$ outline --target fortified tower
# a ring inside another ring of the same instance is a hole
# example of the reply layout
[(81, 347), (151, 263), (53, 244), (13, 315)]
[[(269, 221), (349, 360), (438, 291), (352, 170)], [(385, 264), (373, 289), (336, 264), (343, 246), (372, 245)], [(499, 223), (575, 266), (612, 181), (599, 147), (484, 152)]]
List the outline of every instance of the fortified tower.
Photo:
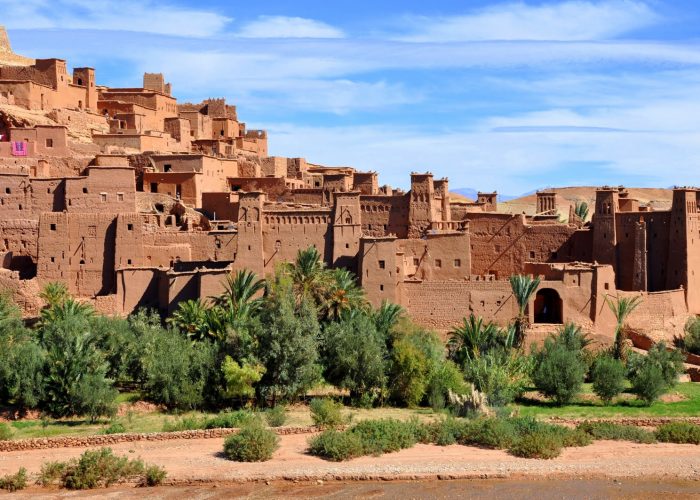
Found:
[(700, 193), (697, 189), (689, 188), (676, 188), (673, 192), (669, 237), (669, 261), (667, 277), (667, 289), (673, 289), (683, 287), (686, 292), (686, 299), (689, 310), (694, 312), (700, 310), (700, 294), (697, 289), (700, 284), (700, 238), (696, 238), (700, 229), (700, 214), (698, 210), (698, 197)]
[(593, 260), (601, 264), (611, 264), (616, 271), (617, 268), (616, 250), (617, 240), (615, 217), (619, 206), (619, 193), (617, 188), (606, 187), (599, 188), (596, 192), (596, 201), (595, 212), (593, 216), (593, 245), (592, 254)]

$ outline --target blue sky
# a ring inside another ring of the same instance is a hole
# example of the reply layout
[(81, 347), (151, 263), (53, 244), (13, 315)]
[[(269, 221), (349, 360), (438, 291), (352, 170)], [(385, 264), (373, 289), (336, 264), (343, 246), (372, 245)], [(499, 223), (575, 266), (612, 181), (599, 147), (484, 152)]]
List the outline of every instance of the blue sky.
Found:
[(632, 186), (700, 185), (700, 4), (689, 0), (453, 1), (444, 0), (371, 2), (364, 0), (239, 2), (235, 0), (206, 2), (130, 0), (3, 0), (0, 23), (7, 26), (16, 52), (35, 57), (64, 57), (71, 66), (95, 66), (99, 83), (114, 86), (137, 86), (144, 71), (163, 72), (181, 101), (223, 96), (239, 107), (239, 115), (250, 127), (270, 130), (270, 154), (306, 157), (309, 161), (379, 171), (383, 182), (406, 188), (409, 171), (432, 171), (437, 177), (448, 176), (452, 188), (466, 187), (517, 194), (548, 186), (620, 184)]

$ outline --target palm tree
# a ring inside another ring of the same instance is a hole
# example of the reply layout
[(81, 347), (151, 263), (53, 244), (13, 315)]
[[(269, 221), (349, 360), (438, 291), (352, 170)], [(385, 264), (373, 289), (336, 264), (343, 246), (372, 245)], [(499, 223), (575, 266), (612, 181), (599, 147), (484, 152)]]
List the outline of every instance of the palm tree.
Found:
[(509, 280), (512, 288), (512, 292), (518, 305), (518, 314), (515, 320), (515, 342), (518, 347), (521, 347), (524, 341), (525, 331), (528, 325), (529, 321), (525, 313), (526, 308), (532, 296), (536, 291), (540, 283), (540, 278), (522, 275), (512, 275)]
[(574, 213), (580, 218), (582, 222), (585, 222), (589, 214), (589, 208), (588, 204), (584, 201), (576, 201), (574, 209)]
[(325, 271), (325, 266), (318, 251), (315, 247), (312, 246), (304, 250), (299, 250), (295, 262), (289, 265), (289, 273), (292, 280), (293, 288), (297, 303), (301, 303), (304, 299), (312, 299), (317, 305), (322, 306), (329, 287), (329, 282), (328, 275)]
[(628, 297), (622, 298), (618, 295), (613, 302), (608, 295), (605, 299), (616, 318), (615, 340), (613, 346), (613, 358), (624, 361), (626, 358), (625, 339), (626, 341), (625, 328), (625, 323), (628, 316), (642, 303), (642, 296)]
[(332, 280), (324, 301), (324, 309), (327, 318), (331, 320), (337, 320), (350, 311), (360, 311), (366, 309), (367, 303), (362, 288), (358, 287), (353, 273), (345, 269), (336, 269), (331, 272)]
[(399, 305), (384, 300), (376, 311), (372, 315), (377, 331), (387, 338), (400, 319), (404, 314), (404, 309)]
[(209, 319), (211, 319), (206, 307), (199, 299), (180, 302), (177, 309), (173, 313), (166, 321), (183, 332), (190, 338), (194, 340), (202, 340), (208, 336), (209, 332)]
[(57, 302), (41, 311), (41, 323), (45, 325), (59, 321), (70, 320), (68, 319), (91, 318), (96, 313), (90, 305), (76, 301), (69, 296), (60, 302)]
[(42, 291), (40, 292), (39, 297), (44, 300), (49, 308), (62, 303), (66, 301), (70, 296), (67, 286), (61, 282), (49, 282), (44, 287)]
[(587, 333), (583, 332), (580, 326), (572, 322), (568, 322), (564, 326), (560, 328), (556, 336), (559, 342), (563, 343), (569, 350), (576, 351), (581, 351), (590, 345), (591, 345), (592, 341)]
[(260, 298), (255, 298), (256, 294), (265, 288), (265, 280), (256, 278), (257, 276), (254, 272), (247, 270), (240, 270), (234, 274), (227, 275), (224, 285), (225, 290), (220, 296), (213, 298), (216, 305), (226, 310), (229, 320), (233, 326), (238, 323), (252, 316), (259, 308), (262, 302)]
[(498, 326), (491, 322), (484, 322), (483, 318), (470, 314), (469, 318), (463, 318), (463, 322), (461, 326), (456, 327), (449, 333), (448, 348), (450, 358), (461, 366), (470, 361), (495, 348), (502, 347), (508, 342), (507, 337), (504, 333)]

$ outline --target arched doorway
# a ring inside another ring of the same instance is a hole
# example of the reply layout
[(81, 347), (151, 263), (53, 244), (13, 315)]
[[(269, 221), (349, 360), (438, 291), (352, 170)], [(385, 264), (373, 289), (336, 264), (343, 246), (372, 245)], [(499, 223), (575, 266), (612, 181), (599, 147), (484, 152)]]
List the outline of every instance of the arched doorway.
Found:
[(534, 319), (535, 323), (557, 324), (563, 324), (562, 301), (557, 291), (549, 288), (545, 288), (537, 291), (534, 303)]

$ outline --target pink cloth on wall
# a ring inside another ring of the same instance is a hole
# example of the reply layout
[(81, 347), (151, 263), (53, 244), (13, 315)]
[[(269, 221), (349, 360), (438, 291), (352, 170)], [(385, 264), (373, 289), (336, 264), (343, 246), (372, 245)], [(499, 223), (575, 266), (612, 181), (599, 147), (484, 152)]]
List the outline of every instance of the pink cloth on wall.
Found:
[(14, 156), (27, 156), (28, 143), (21, 141), (13, 141), (12, 144), (11, 154)]

